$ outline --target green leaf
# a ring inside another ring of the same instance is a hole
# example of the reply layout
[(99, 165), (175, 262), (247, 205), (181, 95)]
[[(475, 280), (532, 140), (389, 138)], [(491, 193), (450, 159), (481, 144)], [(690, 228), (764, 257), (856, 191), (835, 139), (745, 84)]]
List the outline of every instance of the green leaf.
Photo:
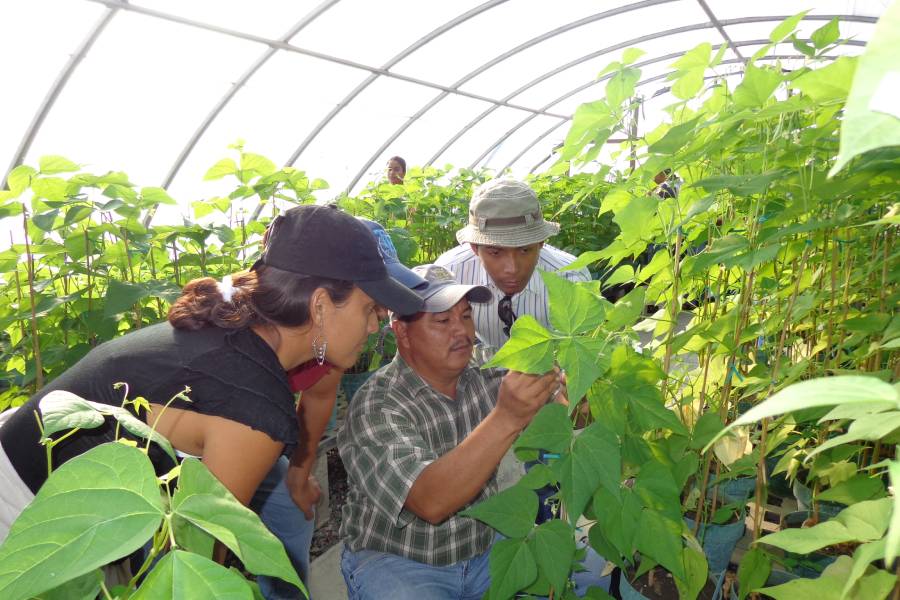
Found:
[(827, 546), (850, 541), (866, 542), (881, 538), (888, 526), (892, 500), (888, 497), (883, 499), (866, 501), (855, 504), (840, 512), (834, 519), (820, 523), (810, 528), (798, 529), (786, 529), (760, 538), (759, 542), (778, 547), (791, 552), (806, 554)]
[(539, 525), (534, 531), (529, 541), (530, 546), (538, 567), (547, 578), (557, 596), (563, 591), (571, 569), (576, 548), (575, 541), (575, 531), (566, 522), (559, 519), (551, 519)]
[(536, 579), (538, 574), (537, 566), (526, 541), (522, 539), (498, 540), (493, 546), (489, 557), (490, 585), (490, 598), (497, 600), (505, 600), (513, 597), (516, 592), (528, 586)]
[(743, 600), (753, 591), (764, 585), (768, 578), (771, 571), (771, 561), (768, 555), (759, 548), (754, 546), (745, 554), (740, 563), (738, 569), (738, 580), (739, 600)]
[(682, 523), (668, 518), (658, 511), (650, 509), (644, 509), (641, 513), (637, 535), (637, 547), (639, 551), (667, 569), (675, 578), (686, 580), (686, 575), (683, 560), (681, 536), (682, 528)]
[(680, 489), (675, 480), (670, 467), (655, 460), (643, 464), (634, 484), (634, 492), (641, 501), (644, 507), (656, 510), (673, 520), (678, 520), (681, 516), (681, 510), (679, 498), (680, 494)]
[(811, 34), (810, 38), (817, 50), (821, 50), (839, 40), (840, 32), (838, 19), (836, 16), (826, 24), (815, 31)]
[(143, 200), (154, 205), (162, 204), (171, 205), (177, 205), (178, 203), (168, 194), (166, 190), (160, 187), (146, 187), (141, 189), (141, 195)]
[(790, 17), (786, 19), (773, 29), (769, 36), (769, 40), (774, 43), (778, 43), (788, 37), (792, 33), (799, 23), (809, 11), (807, 10)]
[(203, 178), (205, 180), (217, 180), (232, 174), (236, 174), (237, 170), (237, 166), (233, 159), (229, 158), (226, 158), (219, 161), (206, 172)]
[(521, 372), (535, 374), (543, 374), (548, 372), (552, 369), (554, 360), (554, 339), (531, 315), (522, 315), (514, 323), (511, 329), (511, 337), (483, 368), (502, 367)]
[(92, 404), (72, 393), (61, 390), (55, 390), (48, 393), (40, 402), (41, 419), (43, 427), (44, 435), (48, 437), (57, 432), (78, 428), (89, 429), (98, 427), (104, 423), (104, 418)]
[(0, 598), (27, 598), (44, 592), (129, 554), (144, 545), (160, 525), (164, 512), (154, 470), (149, 460), (139, 449), (116, 443), (105, 443), (68, 461), (52, 473), (35, 498), (12, 525), (9, 535), (0, 550)]
[(613, 75), (606, 84), (606, 97), (608, 104), (612, 107), (618, 107), (624, 101), (633, 96), (636, 83), (639, 81), (641, 73), (640, 69), (630, 68), (623, 68)]
[(572, 427), (568, 417), (566, 407), (557, 403), (550, 403), (541, 408), (515, 443), (515, 448), (528, 448), (543, 449), (555, 453), (560, 453), (568, 451), (570, 442), (572, 438)]
[(554, 328), (564, 333), (572, 335), (592, 330), (604, 322), (605, 314), (604, 300), (594, 294), (583, 284), (572, 282), (554, 273), (547, 271), (539, 271), (548, 291), (549, 307), (550, 312), (549, 319)]
[(782, 75), (776, 71), (768, 68), (761, 68), (748, 64), (743, 80), (734, 91), (734, 102), (736, 106), (743, 108), (759, 108), (764, 104), (783, 80)]
[(618, 268), (607, 278), (603, 282), (604, 288), (618, 284), (632, 281), (635, 275), (634, 268), (630, 265), (623, 265)]
[(470, 517), (483, 522), (493, 528), (506, 537), (523, 537), (529, 534), (534, 527), (538, 509), (538, 497), (532, 490), (519, 486), (512, 486), (460, 513), (461, 515)]
[(54, 155), (40, 156), (39, 163), (39, 169), (42, 174), (51, 174), (76, 171), (80, 169), (79, 165), (61, 156)]
[(691, 436), (690, 448), (695, 449), (700, 449), (710, 442), (724, 426), (718, 414), (714, 411), (708, 411), (699, 418), (694, 426)]
[(530, 489), (535, 490), (539, 489), (548, 485), (557, 483), (556, 477), (550, 467), (541, 463), (536, 463), (523, 475), (516, 485)]
[(222, 566), (202, 556), (176, 549), (166, 554), (150, 572), (136, 592), (130, 596), (131, 600), (192, 600), (198, 598), (212, 598), (230, 600), (253, 600), (253, 593), (249, 584), (241, 575)]
[(101, 587), (101, 583), (104, 578), (103, 572), (99, 568), (69, 581), (62, 585), (42, 593), (37, 596), (37, 600), (95, 600), (100, 593)]
[(111, 279), (108, 286), (104, 306), (104, 316), (108, 318), (129, 310), (139, 301), (149, 295), (148, 291), (145, 287), (113, 279)]
[(658, 199), (652, 196), (634, 196), (628, 204), (617, 212), (612, 220), (620, 227), (620, 238), (627, 247), (640, 241), (645, 242), (649, 240), (656, 221), (656, 213), (658, 206)]
[(891, 483), (894, 489), (893, 500), (893, 507), (889, 526), (885, 541), (885, 558), (886, 564), (892, 564), (894, 560), (900, 553), (900, 493), (896, 492), (900, 489), (900, 460), (896, 460), (888, 463), (888, 471)]
[(847, 433), (829, 439), (808, 454), (808, 458), (834, 447), (861, 440), (876, 441), (886, 437), (892, 432), (900, 427), (900, 411), (891, 411), (862, 416), (855, 420), (849, 427)]
[(612, 491), (618, 490), (621, 478), (621, 463), (619, 442), (617, 436), (598, 421), (586, 428), (574, 440), (571, 452), (551, 466), (560, 483), (560, 495), (565, 503), (570, 522), (575, 523), (582, 513), (598, 486), (603, 486)]
[(56, 220), (59, 215), (59, 209), (53, 210), (46, 213), (35, 215), (32, 218), (32, 223), (40, 229), (47, 232), (52, 231)]
[(34, 168), (26, 165), (20, 165), (11, 171), (7, 178), (7, 184), (10, 190), (17, 196), (31, 185), (32, 179), (37, 173)]
[(592, 384), (608, 370), (610, 365), (610, 358), (608, 354), (604, 353), (606, 341), (583, 337), (566, 339), (559, 342), (557, 360), (566, 373), (567, 391), (569, 398), (569, 407), (570, 411), (574, 410)]
[(861, 474), (858, 474), (843, 482), (824, 491), (819, 493), (817, 497), (819, 500), (837, 502), (847, 505), (883, 496), (885, 492), (884, 487), (880, 479)]
[(764, 418), (794, 411), (823, 406), (878, 403), (879, 406), (891, 402), (900, 409), (900, 395), (894, 387), (874, 377), (847, 375), (808, 380), (788, 386), (760, 404), (752, 408), (723, 430), (704, 449), (704, 453), (713, 442), (734, 427), (754, 423)]
[(841, 127), (840, 152), (828, 176), (833, 177), (854, 157), (865, 152), (879, 148), (900, 145), (900, 115), (897, 106), (897, 83), (898, 79), (896, 57), (897, 49), (900, 45), (900, 3), (894, 2), (888, 5), (876, 24), (871, 38), (867, 43), (865, 53), (860, 57), (845, 109)]
[[(694, 98), (702, 88), (704, 83), (704, 69), (693, 69), (684, 72), (679, 75), (672, 86), (671, 91), (674, 96), (682, 100), (688, 100)], [(658, 146), (654, 150), (656, 151), (660, 150)]]
[(611, 331), (615, 331), (623, 328), (631, 328), (644, 310), (646, 287), (638, 286), (633, 289), (627, 294), (616, 302), (612, 309), (607, 312), (607, 316), (606, 328)]
[(685, 569), (685, 579), (675, 578), (676, 587), (679, 591), (679, 600), (695, 600), (707, 582), (709, 567), (706, 557), (702, 551), (691, 547), (684, 547), (682, 551), (682, 556)]
[(281, 543), (266, 528), (255, 513), (243, 505), (196, 459), (185, 459), (183, 463), (178, 487), (172, 500), (172, 508), (175, 518), (184, 519), (199, 527), (226, 545), (243, 563), (246, 569), (254, 574), (274, 576), (305, 590), (289, 560)]
[(267, 176), (276, 171), (277, 167), (271, 160), (261, 155), (250, 153), (243, 153), (241, 156), (241, 171), (246, 172), (251, 171), (262, 176)]
[(91, 207), (87, 206), (72, 206), (66, 213), (64, 220), (64, 225), (67, 226), (80, 222), (91, 215), (93, 211)]
[(628, 65), (633, 63), (647, 52), (638, 48), (628, 48), (623, 52), (621, 64)]
[(652, 153), (668, 155), (676, 153), (683, 146), (693, 139), (696, 134), (696, 129), (700, 121), (700, 117), (698, 117), (674, 126), (669, 129), (662, 138), (651, 144), (647, 150)]
[(174, 449), (170, 443), (165, 437), (135, 416), (125, 408), (113, 406), (98, 407), (101, 413), (112, 415), (122, 426), (125, 429), (134, 435), (144, 439), (150, 439), (161, 447), (173, 461), (177, 462), (177, 458)]
[(708, 42), (703, 42), (686, 52), (677, 60), (671, 66), (679, 70), (705, 69), (709, 66), (712, 53), (712, 45)]
[(845, 99), (848, 95), (858, 60), (854, 57), (840, 57), (829, 65), (807, 72), (791, 82), (791, 86), (797, 88), (817, 102), (838, 99)]
[(884, 558), (885, 540), (882, 539), (859, 546), (853, 553), (853, 563), (842, 592), (842, 598), (846, 597), (859, 579), (866, 571), (871, 563), (876, 560)]

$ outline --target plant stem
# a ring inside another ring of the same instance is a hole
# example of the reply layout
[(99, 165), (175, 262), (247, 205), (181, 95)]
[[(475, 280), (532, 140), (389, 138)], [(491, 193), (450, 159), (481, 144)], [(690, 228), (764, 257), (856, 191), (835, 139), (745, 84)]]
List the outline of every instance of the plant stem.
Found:
[(30, 243), (30, 239), (28, 233), (28, 214), (23, 205), (23, 215), (24, 237), (26, 249), (26, 265), (28, 277), (29, 295), (31, 315), (31, 328), (33, 356), (35, 361), (35, 380), (36, 390), (40, 390), (43, 386), (43, 378), (40, 347), (37, 328), (37, 324), (34, 281), (34, 258), (31, 252)]

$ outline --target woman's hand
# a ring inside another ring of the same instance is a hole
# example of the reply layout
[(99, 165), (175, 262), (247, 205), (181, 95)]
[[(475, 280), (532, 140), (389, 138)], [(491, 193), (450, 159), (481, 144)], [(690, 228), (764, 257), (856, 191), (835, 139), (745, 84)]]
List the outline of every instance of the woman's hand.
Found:
[(293, 500), (298, 507), (304, 512), (305, 517), (310, 521), (314, 515), (314, 508), (321, 496), (321, 489), (319, 484), (315, 477), (311, 475), (307, 475), (305, 470), (291, 467), (288, 471), (286, 478), (286, 484)]

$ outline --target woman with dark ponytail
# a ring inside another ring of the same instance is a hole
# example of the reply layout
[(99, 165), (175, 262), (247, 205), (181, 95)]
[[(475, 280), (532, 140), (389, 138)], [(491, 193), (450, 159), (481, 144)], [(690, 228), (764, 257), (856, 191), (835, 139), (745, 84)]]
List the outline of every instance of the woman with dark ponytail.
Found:
[[(191, 281), (171, 308), (167, 322), (143, 328), (98, 346), (21, 406), (0, 415), (0, 532), (1, 543), (11, 523), (48, 477), (48, 468), (37, 420), (41, 399), (53, 390), (66, 390), (94, 403), (121, 406), (126, 382), (129, 400), (141, 396), (148, 401), (151, 408), (136, 415), (165, 436), (180, 453), (200, 457), (213, 474), (242, 502), (248, 505), (258, 486), (282, 454), (289, 454), (302, 441), (287, 372), (305, 364), (332, 365), (344, 370), (355, 363), (369, 334), (377, 330), (376, 308), (382, 306), (406, 315), (419, 311), (421, 299), (388, 275), (375, 237), (362, 222), (332, 207), (297, 206), (276, 219), (264, 254), (251, 269), (219, 280), (204, 278)], [(52, 448), (53, 468), (95, 446), (114, 439), (116, 428), (112, 422), (96, 429), (80, 430)], [(151, 458), (160, 473), (172, 468), (164, 454), (151, 450)], [(190, 401), (178, 399), (163, 407), (187, 387)]]

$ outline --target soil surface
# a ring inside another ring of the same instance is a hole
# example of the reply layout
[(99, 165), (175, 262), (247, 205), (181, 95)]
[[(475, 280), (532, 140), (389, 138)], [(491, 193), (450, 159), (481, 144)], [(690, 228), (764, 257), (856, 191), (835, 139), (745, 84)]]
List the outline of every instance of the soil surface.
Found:
[(315, 559), (326, 551), (333, 545), (339, 542), (339, 527), (341, 519), (341, 509), (346, 501), (347, 491), (347, 475), (337, 449), (333, 447), (327, 454), (328, 479), (330, 502), (330, 515), (327, 522), (315, 530), (312, 540), (310, 553), (311, 559)]

